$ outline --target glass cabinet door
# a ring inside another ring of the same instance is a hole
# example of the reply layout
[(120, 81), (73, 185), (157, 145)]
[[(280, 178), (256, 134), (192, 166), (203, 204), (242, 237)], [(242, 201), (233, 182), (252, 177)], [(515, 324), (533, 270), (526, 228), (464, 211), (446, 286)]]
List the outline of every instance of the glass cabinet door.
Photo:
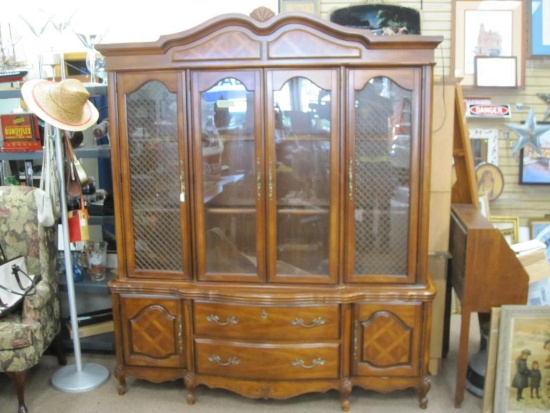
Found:
[(196, 220), (198, 252), (198, 278), (203, 280), (256, 281), (263, 279), (265, 272), (265, 246), (261, 223), (263, 207), (262, 194), (262, 162), (258, 131), (260, 111), (255, 108), (260, 107), (258, 88), (260, 84), (259, 71), (234, 72), (224, 71), (220, 72), (193, 72), (193, 106), (197, 111), (193, 118), (194, 174), (196, 201)]
[(126, 104), (119, 117), (127, 122), (121, 130), (120, 145), (120, 152), (128, 155), (128, 162), (123, 162), (117, 167), (121, 169), (121, 182), (114, 182), (122, 187), (123, 199), (130, 200), (130, 205), (122, 209), (125, 232), (121, 237), (127, 247), (124, 251), (128, 265), (128, 275), (137, 277), (158, 274), (165, 278), (183, 278), (185, 274), (189, 274), (187, 255), (187, 242), (185, 238), (187, 209), (184, 201), (185, 195), (185, 168), (179, 159), (185, 159), (185, 147), (182, 143), (180, 131), (182, 126), (178, 124), (179, 101), (177, 92), (177, 77), (174, 73), (155, 76), (134, 74), (130, 76), (120, 76), (118, 93), (125, 97), (117, 100)]
[(269, 279), (278, 282), (316, 282), (325, 283), (336, 282), (337, 276), (337, 230), (337, 190), (337, 142), (338, 122), (335, 114), (339, 107), (337, 91), (338, 79), (336, 71), (327, 70), (311, 71), (268, 71), (268, 113), (272, 114), (267, 127), (267, 193), (269, 230), (268, 235), (268, 257)]
[(418, 182), (414, 186), (412, 181), (418, 178), (418, 138), (414, 123), (419, 112), (413, 91), (418, 73), (410, 70), (391, 71), (356, 71), (349, 74), (356, 89), (350, 91), (350, 102), (351, 108), (348, 123), (350, 127), (349, 152), (347, 162), (348, 175), (347, 198), (349, 202), (347, 216), (349, 240), (346, 244), (347, 252), (347, 278), (352, 281), (366, 280), (386, 282), (390, 281), (403, 282), (412, 279), (415, 266), (416, 232), (417, 218), (412, 209), (418, 207)]

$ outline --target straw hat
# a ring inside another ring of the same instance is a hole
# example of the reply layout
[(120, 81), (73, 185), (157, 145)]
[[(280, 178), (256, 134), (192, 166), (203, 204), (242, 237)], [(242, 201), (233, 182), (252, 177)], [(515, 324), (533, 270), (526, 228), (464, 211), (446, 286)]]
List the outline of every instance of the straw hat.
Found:
[(75, 79), (67, 79), (60, 82), (56, 82), (40, 79), (27, 81), (23, 84), (22, 91), (23, 98), (29, 107), (39, 118), (55, 127), (69, 131), (82, 131), (87, 129), (96, 123), (99, 115), (97, 110), (93, 104), (89, 101), (90, 94), (79, 80)]

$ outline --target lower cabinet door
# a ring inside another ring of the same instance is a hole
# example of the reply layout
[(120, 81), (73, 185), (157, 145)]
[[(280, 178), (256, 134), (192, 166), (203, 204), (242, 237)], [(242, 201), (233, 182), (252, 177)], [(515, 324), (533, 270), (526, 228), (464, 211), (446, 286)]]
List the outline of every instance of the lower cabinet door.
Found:
[(125, 364), (136, 366), (181, 368), (185, 367), (184, 333), (182, 303), (181, 299), (177, 297), (155, 296), (120, 296), (120, 304), (123, 347)]
[(380, 303), (356, 305), (354, 315), (353, 364), (352, 369), (354, 375), (365, 376), (393, 376), (410, 377), (419, 375), (420, 359), (422, 355), (421, 348), (423, 316), (423, 303), (390, 304)]

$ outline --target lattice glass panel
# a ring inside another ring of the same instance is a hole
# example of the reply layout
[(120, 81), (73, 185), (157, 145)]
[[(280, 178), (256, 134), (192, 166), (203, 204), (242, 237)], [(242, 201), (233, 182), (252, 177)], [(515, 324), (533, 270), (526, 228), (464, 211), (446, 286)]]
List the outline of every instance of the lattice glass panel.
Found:
[(355, 209), (355, 274), (390, 274), (395, 275), (406, 274), (407, 266), (410, 169), (410, 145), (411, 117), (410, 110), (411, 92), (400, 87), (386, 77), (372, 79), (362, 90), (357, 93), (355, 126)]
[(160, 81), (150, 81), (127, 96), (127, 128), (129, 136), (129, 160), (131, 174), (130, 178), (132, 205), (136, 269), (148, 270), (182, 271), (182, 231), (180, 222), (180, 172), (179, 167), (176, 102), (176, 94), (170, 92)]

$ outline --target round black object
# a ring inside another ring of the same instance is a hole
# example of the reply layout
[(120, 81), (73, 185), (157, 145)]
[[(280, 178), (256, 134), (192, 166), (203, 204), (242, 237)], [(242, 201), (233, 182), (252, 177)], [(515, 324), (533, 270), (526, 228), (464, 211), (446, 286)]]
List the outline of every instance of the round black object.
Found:
[(70, 141), (73, 148), (76, 148), (82, 145), (84, 137), (82, 131), (74, 131), (76, 132), (72, 132), (70, 136)]

